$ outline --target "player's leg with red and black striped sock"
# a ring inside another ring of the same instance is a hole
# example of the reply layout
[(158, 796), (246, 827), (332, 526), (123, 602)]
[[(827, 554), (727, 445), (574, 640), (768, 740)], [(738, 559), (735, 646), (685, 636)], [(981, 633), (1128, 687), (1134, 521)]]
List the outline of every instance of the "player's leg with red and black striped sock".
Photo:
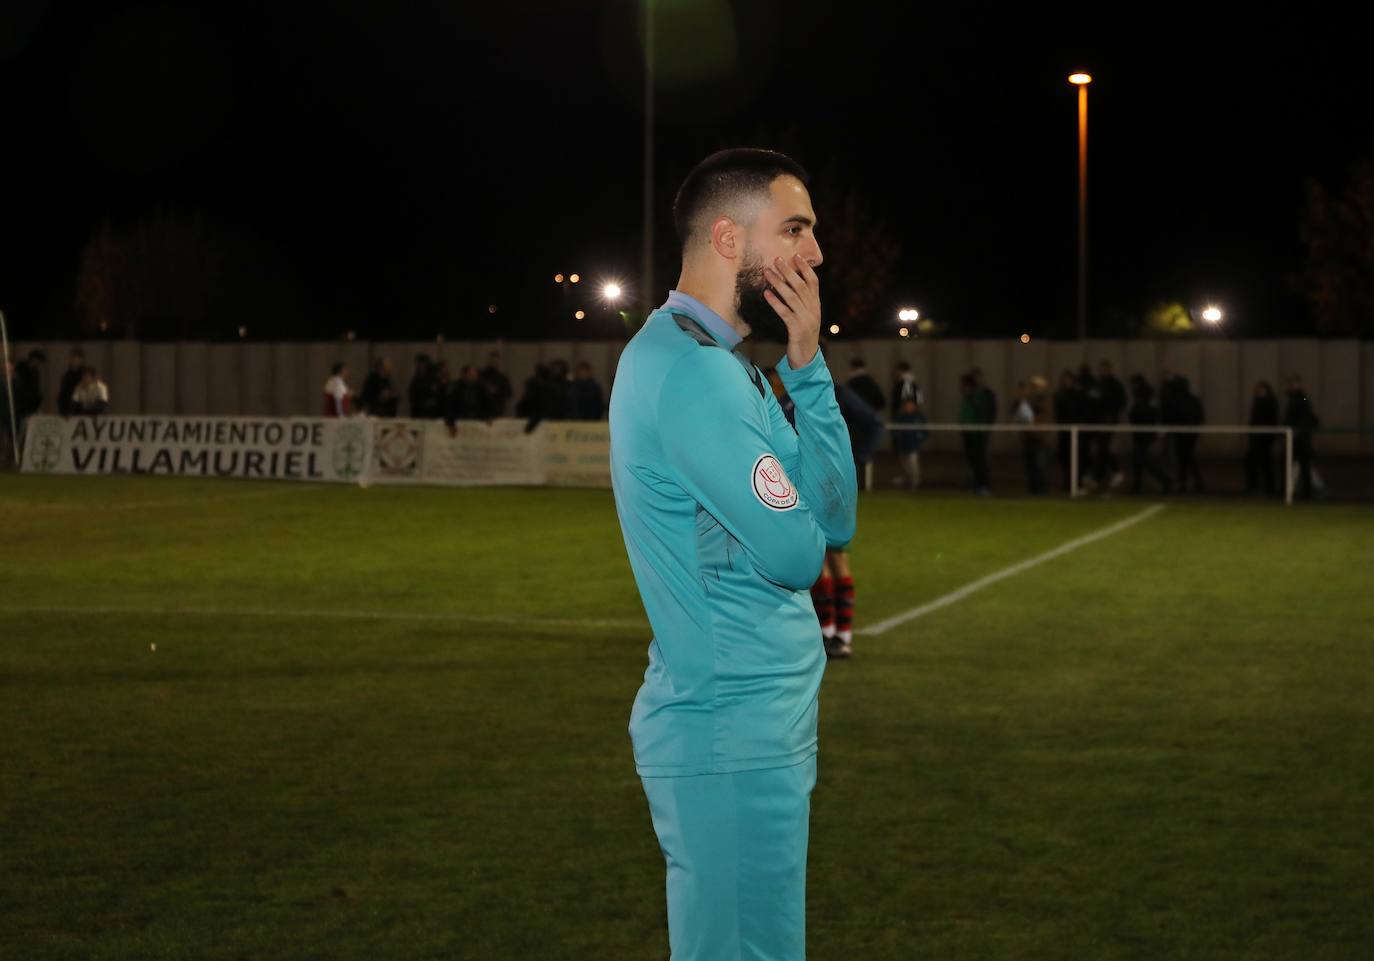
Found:
[(847, 574), (835, 580), (834, 595), (835, 625), (837, 635), (846, 644), (852, 643), (853, 629), (854, 586), (852, 576)]
[(811, 595), (823, 636), (828, 639), (836, 634), (835, 611), (834, 583), (828, 572), (823, 571), (821, 575), (811, 589)]

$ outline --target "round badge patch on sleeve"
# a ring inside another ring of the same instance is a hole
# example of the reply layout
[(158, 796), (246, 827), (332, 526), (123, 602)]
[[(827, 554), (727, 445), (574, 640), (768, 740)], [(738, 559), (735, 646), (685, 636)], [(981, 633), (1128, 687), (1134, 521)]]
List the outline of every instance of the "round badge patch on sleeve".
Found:
[(759, 501), (771, 509), (779, 511), (787, 511), (795, 508), (798, 503), (798, 494), (778, 459), (773, 454), (765, 454), (755, 462), (751, 478), (752, 488)]

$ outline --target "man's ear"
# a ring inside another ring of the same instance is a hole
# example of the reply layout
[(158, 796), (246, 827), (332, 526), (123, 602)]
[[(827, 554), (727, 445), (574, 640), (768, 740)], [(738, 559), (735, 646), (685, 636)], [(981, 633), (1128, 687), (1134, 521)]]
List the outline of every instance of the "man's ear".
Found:
[(730, 217), (721, 216), (713, 223), (711, 229), (711, 243), (713, 248), (718, 255), (726, 259), (732, 260), (737, 258), (741, 247), (743, 239), (739, 227)]

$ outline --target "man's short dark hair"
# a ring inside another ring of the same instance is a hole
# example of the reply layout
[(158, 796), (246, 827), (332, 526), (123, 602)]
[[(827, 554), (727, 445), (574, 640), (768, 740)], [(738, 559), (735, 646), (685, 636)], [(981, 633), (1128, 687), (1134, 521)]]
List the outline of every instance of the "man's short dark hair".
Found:
[(781, 176), (793, 176), (807, 186), (809, 179), (803, 167), (790, 157), (775, 151), (753, 148), (734, 148), (717, 152), (699, 163), (687, 176), (678, 190), (673, 207), (674, 222), (684, 250), (700, 229), (704, 218), (727, 212), (744, 199), (768, 191), (772, 183)]

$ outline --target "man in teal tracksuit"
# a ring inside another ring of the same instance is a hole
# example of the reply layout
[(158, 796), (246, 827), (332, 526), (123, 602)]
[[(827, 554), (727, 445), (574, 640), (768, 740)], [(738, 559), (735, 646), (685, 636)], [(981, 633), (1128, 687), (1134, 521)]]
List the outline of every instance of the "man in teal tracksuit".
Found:
[[(673, 209), (684, 251), (679, 285), (627, 346), (619, 361), (610, 407), (612, 482), (629, 560), (654, 634), (645, 676), (629, 723), (636, 761), (667, 868), (668, 922), (672, 961), (798, 961), (805, 956), (805, 878), (810, 796), (816, 778), (817, 696), (826, 658), (810, 594), (827, 546), (843, 546), (854, 534), (857, 488), (849, 439), (819, 347), (819, 287), (814, 268), (822, 262), (805, 174), (794, 161), (770, 151), (732, 150), (708, 157), (684, 182)], [(796, 405), (794, 431), (760, 372), (734, 348), (751, 332), (788, 343), (777, 370)]]

